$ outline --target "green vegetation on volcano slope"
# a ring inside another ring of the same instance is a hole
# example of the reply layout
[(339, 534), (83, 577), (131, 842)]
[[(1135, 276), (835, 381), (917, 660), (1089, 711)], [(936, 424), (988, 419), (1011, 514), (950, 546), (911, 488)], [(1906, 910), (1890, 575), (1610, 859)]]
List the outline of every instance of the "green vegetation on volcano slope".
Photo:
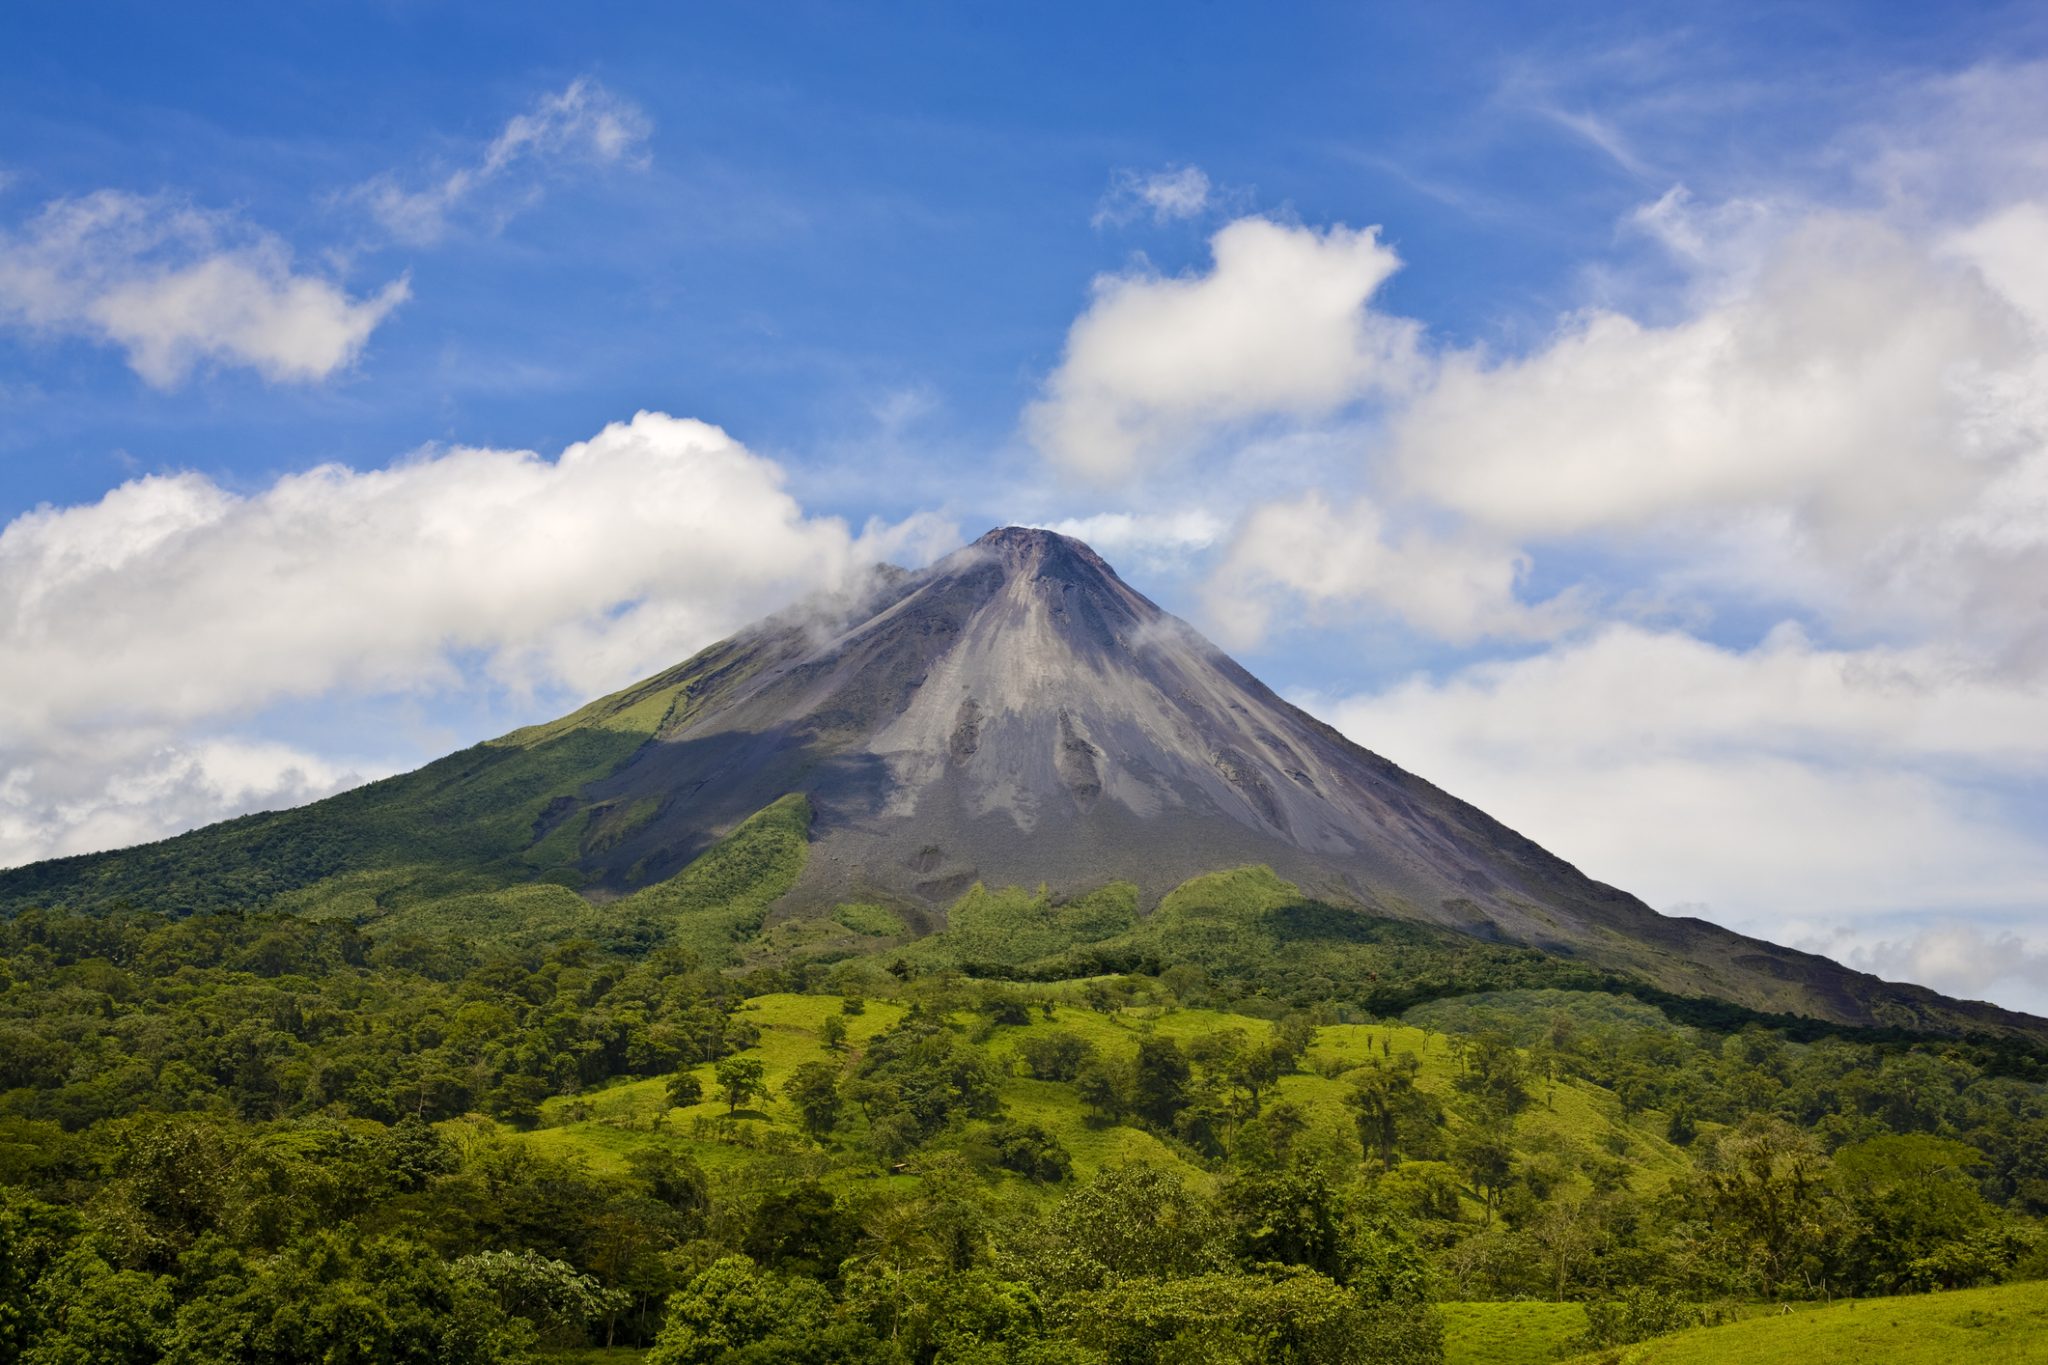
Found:
[[(954, 968), (981, 979), (1049, 981), (1133, 973), (1201, 979), (1216, 996), (1261, 1008), (1308, 1007), (1332, 999), (1374, 1016), (1396, 1015), (1424, 1003), (1516, 991), (1569, 992), (1608, 1002), (1608, 1010), (1723, 1033), (1757, 1026), (1807, 1043), (1837, 1036), (1902, 1045), (1931, 1038), (1905, 1030), (1855, 1030), (1805, 1016), (1767, 1014), (1715, 999), (1674, 995), (1635, 978), (1529, 948), (1486, 942), (1442, 927), (1317, 900), (1263, 866), (1246, 866), (1195, 877), (1169, 893), (1153, 912), (1128, 920), (1122, 908), (1136, 897), (1128, 883), (1115, 883), (1084, 896), (1062, 899), (1013, 887), (991, 890), (977, 884), (951, 908), (946, 932), (887, 949), (855, 942), (849, 934), (783, 938), (781, 961), (813, 954), (828, 962), (864, 952), (877, 961), (901, 960), (920, 969)], [(1952, 1044), (1999, 1073), (2048, 1080), (2048, 1047), (2021, 1038), (1972, 1035)]]
[[(575, 938), (639, 954), (661, 945), (686, 947), (711, 964), (725, 965), (738, 943), (757, 932), (769, 906), (789, 891), (803, 871), (808, 850), (809, 802), (791, 795), (754, 814), (673, 876), (613, 901), (595, 905), (568, 887), (541, 881), (436, 894), (401, 871), (349, 874), (280, 897), (275, 908), (317, 919), (344, 919), (387, 946), (453, 940), (511, 952)], [(405, 883), (406, 894), (391, 894), (397, 883)]]
[(947, 932), (917, 942), (903, 953), (913, 963), (959, 967), (971, 975), (1002, 979), (1052, 981), (1132, 972), (1155, 975), (1175, 969), (1196, 971), (1233, 997), (1303, 1004), (1336, 997), (1374, 1015), (1388, 1015), (1440, 996), (1522, 987), (1553, 986), (1585, 990), (1613, 989), (1613, 975), (1530, 949), (1482, 942), (1450, 930), (1317, 900), (1262, 866), (1247, 866), (1196, 877), (1170, 892), (1150, 914), (1136, 916), (1135, 887), (1121, 882), (1069, 901), (1010, 887), (992, 891), (977, 885), (949, 910)]
[(379, 897), (413, 899), (491, 888), (534, 876), (520, 858), (549, 803), (606, 774), (637, 749), (645, 736), (592, 728), (528, 747), (501, 742), (478, 745), (403, 775), (374, 782), (309, 806), (237, 818), (139, 848), (65, 858), (0, 872), (0, 909), (63, 905), (82, 908), (130, 907), (178, 913), (262, 906), (278, 895), (352, 873), (380, 872)]
[(576, 863), (584, 841), (612, 838), (650, 810), (582, 807), (576, 795), (744, 676), (718, 646), (678, 666), (548, 724), (514, 732), (401, 774), (295, 809), (244, 816), (141, 847), (69, 857), (0, 871), (0, 913), (29, 907), (136, 908), (175, 914), (264, 907), (280, 896), (322, 883), (362, 892), (382, 907), (542, 879), (582, 885)]

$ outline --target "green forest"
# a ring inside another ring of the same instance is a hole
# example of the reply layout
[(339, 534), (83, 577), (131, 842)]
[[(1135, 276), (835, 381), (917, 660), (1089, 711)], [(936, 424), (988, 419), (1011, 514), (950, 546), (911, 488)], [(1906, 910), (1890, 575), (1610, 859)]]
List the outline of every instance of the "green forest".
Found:
[(1855, 1303), (1947, 1303), (1939, 1291), (1977, 1290), (1957, 1345), (2047, 1335), (2048, 1113), (2041, 1054), (2022, 1042), (1858, 1033), (1659, 995), (1554, 959), (1318, 903), (1260, 868), (1198, 878), (1143, 915), (1129, 885), (1062, 902), (1040, 891), (971, 889), (932, 935), (901, 908), (847, 904), (804, 918), (773, 913), (804, 857), (801, 802), (773, 806), (673, 878), (604, 905), (545, 882), (490, 890), (344, 876), (238, 908), (21, 909), (0, 928), (0, 1363), (582, 1361), (689, 1362), (1539, 1362), (1710, 1332), (1858, 1331)]

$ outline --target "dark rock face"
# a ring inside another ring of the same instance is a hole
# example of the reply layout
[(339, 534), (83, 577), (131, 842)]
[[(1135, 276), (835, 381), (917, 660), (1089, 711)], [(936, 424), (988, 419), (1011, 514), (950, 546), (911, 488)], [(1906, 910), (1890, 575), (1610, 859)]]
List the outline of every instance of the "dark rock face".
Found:
[(1887, 985), (1817, 957), (1742, 938), (1699, 921), (1663, 918), (1629, 895), (1593, 881), (1505, 826), (1364, 749), (1278, 697), (1192, 629), (1130, 588), (1085, 544), (1050, 532), (1012, 527), (994, 531), (921, 573), (891, 575), (857, 601), (784, 613), (699, 656), (714, 666), (681, 718), (586, 796), (587, 801), (660, 802), (658, 815), (588, 862), (601, 883), (623, 890), (669, 874), (743, 816), (794, 790), (809, 795), (817, 812), (809, 870), (790, 899), (798, 907), (861, 896), (938, 910), (976, 880), (1077, 892), (1123, 877), (1152, 899), (1195, 874), (1263, 862), (1318, 897), (1625, 970), (1670, 990), (1853, 1022), (1915, 1025), (1937, 1001), (1953, 1022), (1954, 1005), (1918, 988)]

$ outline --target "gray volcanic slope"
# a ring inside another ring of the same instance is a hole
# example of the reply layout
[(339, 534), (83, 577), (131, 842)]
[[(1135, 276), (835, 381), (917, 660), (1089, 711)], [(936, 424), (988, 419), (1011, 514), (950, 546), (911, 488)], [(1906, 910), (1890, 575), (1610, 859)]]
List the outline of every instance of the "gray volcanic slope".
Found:
[(2040, 1022), (1856, 974), (1825, 959), (1738, 936), (1701, 921), (1663, 917), (1289, 705), (1187, 626), (1132, 590), (1085, 544), (1047, 531), (1005, 528), (916, 574), (895, 573), (856, 606), (783, 614), (707, 651), (664, 678), (689, 673), (691, 705), (627, 763), (585, 792), (581, 802), (658, 810), (624, 839), (585, 858), (599, 885), (624, 890), (670, 873), (739, 819), (792, 791), (809, 795), (815, 809), (812, 854), (790, 906), (866, 897), (939, 909), (973, 883), (1039, 885), (1070, 893), (1129, 878), (1152, 900), (1193, 875), (1262, 862), (1318, 897), (1629, 971), (1667, 989), (1856, 1023), (2039, 1028)]

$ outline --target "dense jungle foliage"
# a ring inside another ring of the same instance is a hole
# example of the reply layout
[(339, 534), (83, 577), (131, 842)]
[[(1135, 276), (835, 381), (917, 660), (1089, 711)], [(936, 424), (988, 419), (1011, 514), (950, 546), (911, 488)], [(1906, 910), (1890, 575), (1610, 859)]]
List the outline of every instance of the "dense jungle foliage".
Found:
[(1444, 1350), (1434, 1299), (1584, 1300), (1589, 1344), (1681, 1328), (1758, 1299), (1857, 1295), (1984, 1284), (2048, 1271), (2037, 1218), (2048, 1209), (2048, 1097), (2036, 1082), (1992, 1075), (1953, 1045), (1790, 1041), (1765, 1029), (1704, 1033), (1621, 996), (1538, 990), (1438, 1000), (1396, 1024), (1330, 1001), (1306, 1011), (1237, 996), (1199, 967), (1028, 986), (864, 961), (718, 972), (673, 943), (634, 956), (575, 940), (514, 950), (366, 936), (350, 923), (277, 915), (27, 914), (0, 926), (0, 1361), (508, 1360), (581, 1343), (644, 1344), (652, 1361), (1435, 1360)]

